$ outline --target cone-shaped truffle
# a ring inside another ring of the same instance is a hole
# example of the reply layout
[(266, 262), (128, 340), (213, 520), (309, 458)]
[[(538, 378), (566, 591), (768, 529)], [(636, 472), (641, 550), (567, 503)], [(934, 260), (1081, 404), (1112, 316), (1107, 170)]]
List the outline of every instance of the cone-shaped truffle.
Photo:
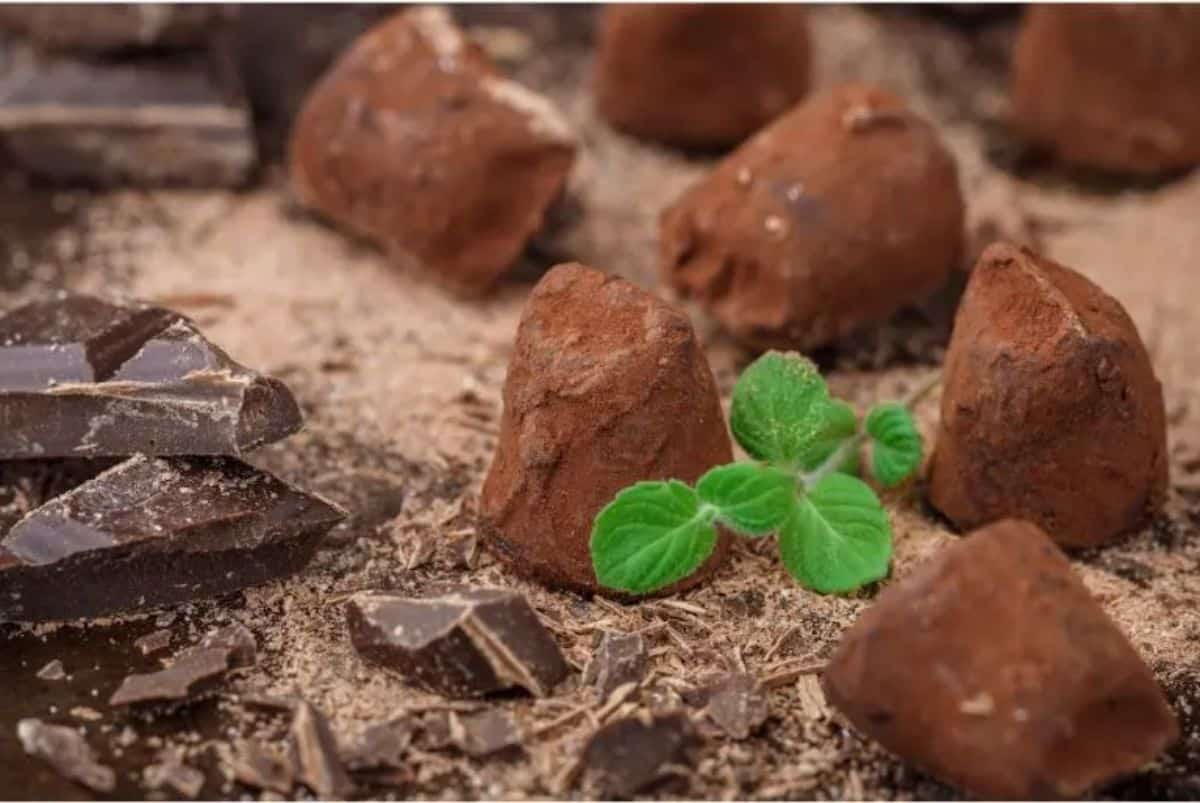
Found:
[(1015, 47), (1012, 80), (1013, 115), (1017, 129), (1032, 141), (1048, 148), (1064, 161), (1079, 166), (1132, 174), (1151, 175), (1200, 165), (1200, 6), (1165, 4), (1123, 5), (1080, 4), (1067, 6), (1039, 5), (1028, 8)]
[(844, 636), (822, 678), (827, 697), (858, 729), (904, 759), (982, 799), (1038, 799), (1074, 797), (1150, 762), (1179, 736), (1177, 722), (1149, 668), (1072, 571), (1068, 560), (1036, 525), (1010, 520), (993, 524), (944, 549), (909, 576), (889, 587)]
[(758, 347), (805, 350), (836, 340), (867, 324), (881, 321), (906, 303), (916, 302), (940, 286), (962, 258), (965, 216), (955, 165), (930, 125), (911, 113), (899, 99), (879, 89), (849, 84), (813, 97), (754, 136), (663, 213), (659, 259), (664, 279), (685, 295), (697, 298), (734, 335)]
[(381, 244), (400, 265), (418, 263), (440, 281), (459, 290), (476, 291), (487, 288), (516, 260), (528, 239), (540, 228), (545, 210), (561, 193), (574, 157), (575, 143), (566, 123), (547, 100), (496, 74), (483, 51), (468, 42), (443, 9), (421, 7), (394, 15), (359, 38), (312, 91), (294, 125), (291, 144), (291, 178), (299, 198), (350, 231)]
[(957, 314), (945, 363), (940, 428), (931, 467), (930, 496), (932, 503), (963, 529), (1010, 517), (1029, 519), (1042, 527), (1060, 544), (1071, 547), (1097, 546), (1143, 525), (1164, 499), (1167, 480), (1165, 417), (1162, 391), (1135, 326), (1121, 305), (1082, 275), (1022, 248), (997, 243), (986, 250), (975, 268)]
[[(586, 591), (598, 591), (589, 548), (593, 518), (622, 489), (640, 480), (677, 479), (692, 483), (710, 467), (732, 461), (731, 447), (713, 377), (686, 315), (628, 282), (577, 264), (555, 266), (535, 287), (522, 317), (506, 379), (499, 445), (483, 489), (480, 506), (488, 547), (516, 569), (551, 585)], [(714, 555), (686, 584), (698, 582), (719, 564), (727, 550), (727, 536), (722, 535)]]
[(597, 56), (595, 87), (597, 110), (616, 128), (639, 137), (685, 147), (715, 147), (735, 145), (799, 101), (808, 90), (811, 62), (806, 10), (799, 5), (633, 4), (607, 6), (602, 17)]

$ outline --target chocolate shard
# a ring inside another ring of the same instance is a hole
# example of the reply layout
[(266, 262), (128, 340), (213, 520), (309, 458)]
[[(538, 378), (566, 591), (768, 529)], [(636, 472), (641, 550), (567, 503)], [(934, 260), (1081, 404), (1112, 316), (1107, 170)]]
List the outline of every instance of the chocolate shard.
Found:
[(116, 303), (84, 295), (61, 294), (47, 300), (30, 303), (0, 317), (0, 421), (0, 459), (150, 455), (239, 455), (297, 431), (303, 422), (298, 406), (285, 384), (245, 368), (203, 337), (191, 320), (169, 310), (138, 303)]
[(158, 459), (139, 456), (128, 460), (27, 514), (0, 541), (0, 621), (36, 621), (104, 615), (119, 611), (149, 608), (230, 592), (296, 572), (309, 561), (321, 536), (341, 520), (345, 514), (324, 500), (302, 493), (274, 477), (235, 460), (222, 458)]
[(342, 752), (342, 762), (350, 771), (369, 770), (384, 768), (396, 769), (405, 767), (404, 756), (412, 742), (417, 724), (409, 717), (400, 717), (395, 719), (370, 725), (357, 737), (351, 746)]
[(205, 782), (204, 773), (183, 763), (180, 756), (176, 754), (165, 755), (159, 763), (144, 768), (143, 776), (146, 784), (150, 787), (156, 789), (170, 788), (183, 797), (194, 800), (202, 790)]
[(50, 764), (59, 774), (96, 792), (105, 793), (113, 791), (116, 781), (115, 773), (112, 768), (98, 763), (90, 747), (78, 730), (63, 726), (49, 725), (37, 719), (27, 718), (17, 722), (17, 735), (26, 753), (41, 758)]
[(39, 679), (46, 680), (62, 680), (66, 675), (61, 659), (53, 659), (41, 668), (36, 674)]
[(467, 715), (452, 711), (449, 717), (450, 737), (453, 744), (469, 755), (476, 757), (484, 757), (516, 748), (521, 744), (521, 735), (510, 714), (497, 708)]
[(152, 48), (188, 48), (201, 46), (211, 39), (214, 28), (231, 20), (238, 8), (219, 4), (131, 3), (82, 4), (78, 3), (55, 4), (7, 3), (0, 6), (0, 28), (20, 34), (41, 48), (95, 55), (121, 53)]
[(243, 624), (236, 623), (211, 631), (199, 644), (199, 649), (224, 649), (228, 652), (230, 668), (252, 667), (257, 661), (257, 643), (252, 633)]
[(686, 749), (695, 736), (689, 718), (681, 712), (655, 714), (641, 711), (639, 715), (618, 719), (603, 726), (592, 735), (584, 749), (582, 759), (584, 789), (590, 794), (608, 798), (622, 798), (631, 796), (657, 780), (668, 765), (687, 763)]
[(754, 677), (744, 673), (734, 673), (724, 678), (711, 689), (705, 711), (709, 719), (733, 739), (746, 739), (765, 723), (769, 713), (766, 697)]
[(430, 598), (407, 598), (380, 592), (363, 592), (348, 600), (347, 613), (353, 644), (363, 657), (391, 668), (427, 687), (451, 697), (473, 697), (519, 686), (538, 697), (546, 696), (568, 674), (568, 667), (557, 645), (522, 594), (498, 588), (474, 588)]
[(190, 650), (178, 656), (170, 667), (153, 673), (128, 675), (110, 698), (110, 705), (117, 706), (150, 703), (175, 702), (185, 700), (209, 688), (224, 675), (229, 667), (230, 650), (218, 648)]
[(134, 643), (134, 645), (142, 655), (148, 655), (166, 648), (170, 646), (172, 635), (170, 631), (165, 629), (159, 629), (137, 639)]
[(620, 634), (605, 632), (598, 647), (593, 654), (584, 672), (584, 682), (595, 687), (601, 699), (607, 699), (616, 688), (630, 682), (639, 683), (645, 675), (648, 667), (648, 656), (644, 639), (638, 634)]
[(296, 779), (322, 798), (344, 798), (354, 791), (354, 784), (342, 766), (336, 740), (324, 716), (307, 701), (299, 700), (295, 707), (289, 735), (289, 748)]
[(1034, 523), (1007, 519), (988, 526), (943, 549), (908, 576), (889, 586), (844, 635), (821, 679), (829, 701), (859, 729), (896, 754), (975, 797), (986, 799), (1042, 799), (1075, 797), (1146, 764), (1177, 739), (1179, 729), (1171, 709), (1148, 666), (1073, 571), (1068, 559)]
[(11, 60), (8, 71), (0, 76), (0, 142), (13, 163), (42, 179), (65, 184), (162, 186), (176, 185), (233, 187), (245, 183), (256, 160), (250, 112), (225, 54), (214, 50), (202, 57), (150, 57), (118, 61), (84, 61), (67, 58), (25, 58)]
[(253, 788), (267, 790), (286, 795), (290, 793), (294, 785), (294, 779), (292, 763), (263, 743), (256, 740), (239, 741), (234, 747), (228, 768), (234, 779), (240, 783)]

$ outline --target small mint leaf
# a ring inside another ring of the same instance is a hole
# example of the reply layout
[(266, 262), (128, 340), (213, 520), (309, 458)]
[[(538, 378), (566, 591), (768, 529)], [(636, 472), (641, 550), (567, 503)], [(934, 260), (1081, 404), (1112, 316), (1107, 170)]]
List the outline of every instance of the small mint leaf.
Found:
[[(847, 404), (838, 400), (831, 400), (825, 415), (824, 424), (809, 448), (804, 452), (799, 461), (799, 466), (802, 470), (812, 472), (820, 466), (847, 440), (857, 434), (858, 420), (854, 410)], [(859, 474), (860, 462), (859, 450), (856, 449), (847, 453), (846, 458), (835, 470), (856, 476)]]
[(872, 449), (872, 471), (878, 481), (885, 487), (894, 487), (902, 482), (919, 468), (922, 456), (922, 441), (909, 410), (901, 404), (890, 402), (877, 405), (870, 411), (864, 427), (873, 440)]
[(760, 357), (743, 372), (733, 390), (730, 420), (731, 430), (741, 446), (756, 459), (788, 466), (797, 466), (817, 442), (821, 441), (831, 417), (843, 421), (843, 414), (833, 406), (825, 382), (812, 362), (799, 354), (770, 351)]
[(804, 586), (820, 593), (838, 593), (850, 591), (886, 576), (892, 553), (892, 538), (889, 520), (879, 500), (869, 486), (854, 477), (835, 473), (827, 476), (805, 497), (799, 499), (794, 511), (779, 531), (779, 541), (782, 559), (789, 573)]
[(715, 508), (702, 504), (695, 491), (682, 482), (671, 480), (639, 483), (623, 490), (596, 516), (590, 542), (593, 565), (599, 583), (608, 588), (638, 594), (650, 593), (670, 585), (694, 573), (712, 553), (716, 542)]
[(762, 535), (777, 530), (790, 513), (795, 504), (797, 493), (796, 479), (792, 474), (767, 465), (752, 463), (734, 463), (712, 469), (699, 479), (696, 489), (700, 499), (718, 509), (718, 521), (745, 535)]

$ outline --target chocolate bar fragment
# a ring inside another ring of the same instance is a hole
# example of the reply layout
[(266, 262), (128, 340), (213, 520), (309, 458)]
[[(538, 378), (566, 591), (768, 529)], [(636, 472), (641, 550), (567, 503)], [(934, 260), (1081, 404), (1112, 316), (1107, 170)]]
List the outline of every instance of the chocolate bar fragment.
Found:
[(114, 791), (117, 776), (113, 769), (98, 762), (89, 744), (77, 729), (59, 725), (50, 725), (32, 717), (17, 722), (17, 735), (26, 753), (46, 761), (62, 776), (78, 783), (96, 792), (107, 793)]
[(394, 669), (428, 687), (452, 697), (478, 696), (519, 686), (538, 697), (545, 696), (567, 675), (568, 667), (558, 647), (522, 594), (496, 588), (475, 588), (432, 598), (406, 598), (379, 592), (362, 592), (348, 600), (347, 611), (352, 640), (360, 655)]
[(636, 715), (613, 720), (596, 731), (585, 746), (581, 758), (583, 773), (582, 784), (586, 794), (606, 798), (627, 798), (655, 782), (670, 764), (688, 764), (687, 749), (695, 738), (695, 732), (686, 714), (677, 711), (658, 714), (643, 711)]
[(12, 58), (10, 70), (0, 78), (0, 144), (18, 167), (43, 179), (62, 184), (159, 186), (234, 187), (245, 184), (256, 161), (251, 115), (227, 58), (215, 53), (174, 57), (149, 57), (117, 62), (88, 62), (65, 58)]
[(134, 3), (74, 4), (13, 3), (0, 5), (0, 28), (20, 34), (40, 48), (96, 55), (120, 53), (151, 48), (181, 48), (202, 46), (211, 39), (214, 29), (232, 20), (237, 11), (236, 7), (223, 4)]
[(289, 752), (296, 778), (322, 799), (345, 799), (354, 789), (354, 783), (344, 769), (338, 752), (337, 741), (325, 717), (307, 701), (301, 700), (296, 705), (289, 734)]
[(104, 615), (118, 611), (141, 609), (227, 593), (296, 572), (308, 563), (321, 536), (345, 517), (344, 512), (319, 498), (306, 495), (272, 476), (231, 458), (165, 459), (135, 456), (25, 515), (0, 542), (0, 621), (34, 621)]
[(280, 439), (298, 430), (303, 421), (297, 403), (284, 384), (243, 367), (203, 337), (191, 321), (172, 311), (136, 303), (118, 304), (83, 295), (67, 294), (25, 305), (0, 318), (0, 459), (153, 455), (241, 455), (257, 446)]
[(180, 655), (170, 667), (153, 673), (128, 675), (109, 700), (109, 705), (118, 706), (181, 701), (210, 688), (223, 676), (229, 667), (231, 651), (219, 648), (208, 648), (185, 652)]

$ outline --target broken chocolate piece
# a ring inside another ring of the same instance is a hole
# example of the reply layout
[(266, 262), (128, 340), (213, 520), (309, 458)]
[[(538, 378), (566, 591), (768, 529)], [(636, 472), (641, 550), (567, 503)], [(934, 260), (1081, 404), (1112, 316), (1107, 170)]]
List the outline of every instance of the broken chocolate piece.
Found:
[(0, 317), (0, 421), (0, 455), (2, 459), (152, 455), (241, 455), (261, 445), (280, 439), (298, 430), (303, 420), (296, 402), (284, 383), (246, 369), (205, 339), (190, 320), (172, 311), (139, 303), (115, 303), (88, 296), (63, 293), (49, 300), (30, 303)]
[(353, 596), (346, 605), (353, 644), (361, 655), (397, 671), (422, 684), (451, 697), (478, 696), (518, 686), (539, 697), (545, 696), (568, 674), (568, 667), (557, 645), (522, 594), (506, 590), (480, 588), (427, 598), (407, 598), (380, 592), (365, 592)]
[(257, 643), (252, 633), (243, 624), (235, 623), (213, 631), (203, 638), (198, 649), (224, 649), (228, 652), (230, 669), (253, 666), (257, 659)]
[(658, 779), (666, 765), (687, 763), (686, 748), (695, 735), (687, 715), (680, 712), (656, 714), (641, 711), (638, 715), (615, 720), (598, 729), (588, 741), (582, 756), (583, 784), (588, 793), (605, 798), (623, 798), (633, 795)]
[[(578, 264), (554, 266), (535, 286), (522, 315), (505, 382), (499, 441), (480, 499), (481, 531), (486, 547), (516, 570), (551, 586), (613, 594), (597, 584), (590, 548), (594, 518), (621, 490), (638, 481), (673, 479), (694, 483), (707, 469), (732, 461), (731, 445), (713, 375), (686, 313), (625, 280)], [(726, 559), (730, 538), (723, 532), (711, 557), (695, 573), (663, 594), (702, 582)]]
[(510, 714), (502, 710), (493, 709), (473, 714), (450, 712), (449, 721), (451, 741), (462, 751), (474, 757), (484, 757), (519, 746), (521, 742), (521, 735)]
[(235, 744), (229, 767), (233, 776), (238, 782), (254, 788), (272, 791), (286, 795), (290, 793), (294, 785), (292, 763), (263, 743), (256, 740), (246, 740)]
[(354, 784), (342, 766), (336, 740), (324, 716), (307, 701), (299, 700), (295, 707), (289, 735), (289, 748), (296, 779), (322, 798), (344, 798), (354, 790)]
[(163, 460), (136, 456), (26, 515), (0, 542), (0, 621), (34, 621), (102, 615), (118, 611), (146, 608), (226, 593), (293, 573), (308, 563), (321, 536), (343, 518), (343, 513), (321, 499), (303, 494), (277, 479), (236, 460), (216, 458)]
[(66, 675), (61, 659), (53, 659), (40, 669), (36, 674), (39, 679), (46, 680), (62, 680)]
[(112, 54), (152, 48), (188, 48), (202, 46), (212, 38), (215, 28), (231, 19), (238, 7), (223, 4), (129, 3), (82, 4), (78, 3), (48, 4), (13, 3), (0, 5), (0, 28), (18, 33), (42, 48), (86, 54)]
[(150, 788), (159, 789), (168, 787), (187, 799), (195, 799), (203, 788), (205, 781), (204, 773), (183, 763), (179, 755), (173, 753), (165, 758), (159, 763), (146, 767), (143, 774), (145, 782)]
[(292, 184), (301, 200), (350, 231), (378, 242), (402, 266), (420, 266), (445, 285), (469, 292), (486, 289), (511, 267), (542, 223), (547, 209), (562, 192), (577, 148), (570, 127), (547, 99), (498, 74), (483, 51), (465, 38), (444, 8), (418, 7), (394, 14), (358, 38), (310, 93), (292, 128), (290, 161)]
[(165, 629), (159, 629), (137, 639), (134, 644), (142, 655), (148, 655), (168, 647), (171, 643), (172, 635), (170, 631)]
[(13, 60), (8, 71), (0, 76), (0, 141), (12, 162), (43, 179), (67, 184), (160, 186), (175, 185), (236, 187), (248, 180), (256, 155), (249, 109), (224, 56), (214, 51), (209, 58), (175, 58), (147, 57), (121, 62), (90, 62), (65, 58)]
[(1145, 525), (1165, 502), (1168, 480), (1165, 406), (1162, 389), (1136, 326), (1121, 304), (1081, 274), (1025, 249), (998, 242), (985, 250), (974, 270), (958, 309), (945, 361), (939, 430), (930, 466), (929, 501), (964, 530), (1009, 517), (1031, 520), (1062, 545), (1072, 547), (1100, 546)]
[(769, 713), (766, 698), (756, 680), (750, 674), (736, 673), (728, 676), (717, 684), (710, 692), (705, 712), (713, 722), (733, 739), (746, 739), (764, 724)]
[(640, 634), (622, 634), (605, 632), (598, 647), (593, 654), (585, 670), (583, 681), (595, 686), (601, 700), (605, 700), (618, 687), (627, 683), (639, 683), (645, 675), (649, 664), (645, 642)]
[(405, 766), (404, 756), (412, 742), (416, 725), (410, 717), (400, 717), (395, 719), (368, 726), (356, 739), (351, 747), (342, 753), (343, 762), (348, 769), (353, 771), (384, 768), (401, 768)]
[(128, 675), (111, 697), (109, 703), (114, 706), (150, 703), (175, 702), (187, 699), (212, 686), (215, 681), (223, 677), (229, 666), (230, 651), (226, 649), (212, 648), (189, 651), (178, 656), (170, 667), (153, 673)]
[(1179, 736), (1175, 718), (1151, 671), (1074, 572), (1068, 560), (1039, 528), (1028, 522), (1008, 520), (991, 525), (947, 546), (908, 576), (887, 587), (844, 636), (822, 678), (828, 700), (859, 729), (896, 754), (983, 800), (1073, 798), (1152, 760)]
[(37, 719), (27, 718), (17, 722), (17, 735), (26, 753), (44, 759), (61, 775), (94, 791), (104, 793), (114, 791), (116, 780), (115, 772), (109, 767), (98, 763), (91, 748), (77, 729), (63, 726), (48, 725)]

